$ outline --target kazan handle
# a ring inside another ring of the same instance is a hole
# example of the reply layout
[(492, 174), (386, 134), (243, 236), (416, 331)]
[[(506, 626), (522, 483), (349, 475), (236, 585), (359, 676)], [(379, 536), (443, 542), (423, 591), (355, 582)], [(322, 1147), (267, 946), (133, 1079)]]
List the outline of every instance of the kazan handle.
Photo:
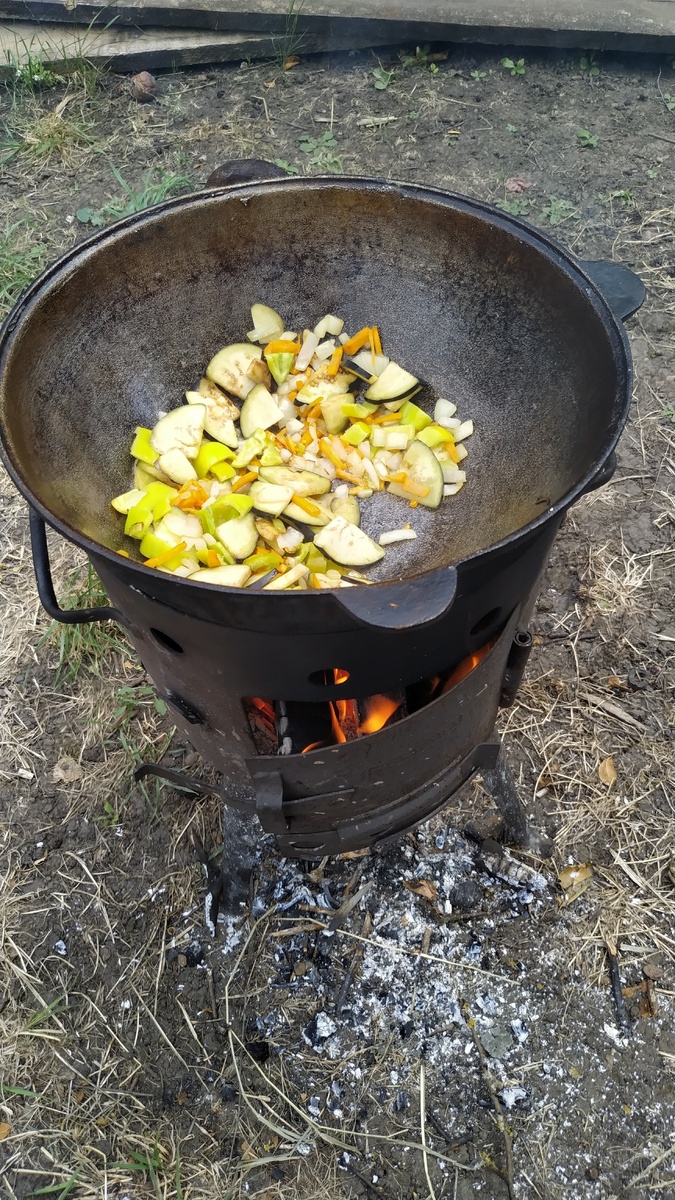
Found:
[(457, 588), (457, 572), (452, 566), (416, 578), (395, 583), (339, 589), (333, 592), (334, 600), (361, 622), (378, 628), (405, 629), (432, 622), (444, 615), (453, 603)]
[(610, 261), (599, 260), (583, 261), (579, 264), (595, 285), (616, 317), (622, 321), (633, 315), (642, 305), (646, 297), (646, 288), (639, 276), (622, 264)]
[(41, 516), (29, 505), (30, 532), (32, 555), (39, 597), (45, 611), (56, 621), (66, 624), (79, 624), (110, 620), (126, 623), (122, 615), (117, 609), (110, 607), (98, 607), (90, 609), (61, 609), (55, 593), (50, 566), (45, 523)]

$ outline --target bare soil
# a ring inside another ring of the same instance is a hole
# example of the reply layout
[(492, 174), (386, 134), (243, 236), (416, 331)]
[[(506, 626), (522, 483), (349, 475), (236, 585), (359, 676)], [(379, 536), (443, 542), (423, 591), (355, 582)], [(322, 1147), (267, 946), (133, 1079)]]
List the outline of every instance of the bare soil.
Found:
[[(310, 864), (286, 863), (262, 836), (251, 893), (210, 939), (203, 915), (205, 882), (189, 838), (193, 828), (216, 857), (230, 826), (214, 802), (132, 782), (133, 765), (144, 759), (194, 768), (194, 751), (175, 735), (131, 651), (115, 631), (85, 632), (60, 644), (36, 600), (23, 503), (3, 479), (0, 791), (4, 886), (0, 898), (0, 1180), (7, 1196), (220, 1198), (485, 1197), (610, 1200), (675, 1196), (675, 1013), (674, 683), (675, 265), (675, 77), (670, 60), (524, 51), (524, 74), (512, 76), (498, 61), (509, 51), (450, 47), (447, 57), (402, 63), (399, 51), (312, 58), (285, 72), (275, 62), (161, 76), (156, 103), (137, 105), (123, 80), (108, 76), (4, 93), (0, 209), (6, 232), (0, 267), (5, 295), (117, 206), (140, 204), (150, 185), (188, 191), (227, 159), (251, 156), (281, 160), (301, 173), (344, 171), (439, 185), (504, 205), (557, 236), (582, 257), (619, 259), (641, 273), (649, 299), (629, 328), (638, 386), (612, 483), (574, 507), (556, 544), (534, 621), (535, 647), (517, 704), (500, 717), (524, 800), (536, 823), (557, 841), (552, 864), (513, 853), (534, 874), (514, 886), (487, 872), (461, 828), (490, 807), (479, 780), (430, 824), (380, 853)], [(52, 541), (61, 595), (92, 593), (74, 550)], [(630, 1027), (621, 1027), (608, 976), (607, 944), (616, 946)], [(588, 864), (587, 887), (574, 899), (562, 870)], [(333, 909), (366, 888), (335, 933), (325, 929)], [(376, 90), (373, 70), (395, 71), (387, 86)]]

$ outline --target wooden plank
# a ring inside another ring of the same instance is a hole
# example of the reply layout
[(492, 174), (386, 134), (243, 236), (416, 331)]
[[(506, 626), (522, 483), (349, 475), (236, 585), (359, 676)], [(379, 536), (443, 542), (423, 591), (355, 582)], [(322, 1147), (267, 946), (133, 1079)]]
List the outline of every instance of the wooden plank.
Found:
[(483, 42), (617, 48), (669, 52), (675, 49), (675, 0), (636, 0), (630, 5), (619, 6), (612, 0), (306, 0), (296, 6), (299, 16), (295, 27), (289, 0), (117, 0), (104, 6), (96, 0), (0, 0), (0, 17), (20, 17), (88, 25), (92, 20), (104, 25), (175, 26), (235, 32), (247, 30), (288, 36), (321, 32), (349, 40), (367, 27), (369, 37), (382, 44), (406, 40), (478, 41)]
[[(277, 58), (284, 50), (278, 35), (257, 33), (231, 33), (206, 30), (166, 28), (147, 29), (80, 27), (72, 25), (18, 21), (0, 27), (0, 79), (11, 75), (13, 63), (26, 63), (29, 58), (38, 58), (54, 71), (82, 58), (97, 66), (124, 72), (234, 62), (250, 59)], [(373, 46), (371, 35), (362, 32), (355, 42), (353, 37), (345, 39), (320, 31), (309, 35), (303, 43), (303, 53)]]

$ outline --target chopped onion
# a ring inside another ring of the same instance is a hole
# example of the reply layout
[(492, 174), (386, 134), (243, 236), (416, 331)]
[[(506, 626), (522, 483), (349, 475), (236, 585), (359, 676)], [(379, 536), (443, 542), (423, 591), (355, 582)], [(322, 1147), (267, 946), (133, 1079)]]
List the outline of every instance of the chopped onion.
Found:
[(313, 329), (318, 338), (322, 338), (329, 334), (335, 336), (341, 334), (344, 327), (344, 322), (341, 318), (337, 317), (332, 314), (326, 314)]
[(454, 417), (458, 407), (453, 403), (443, 398), (439, 398), (436, 403), (434, 411), (434, 421), (442, 426), (447, 428), (446, 421)]
[(287, 398), (286, 398), (278, 405), (282, 415), (277, 424), (281, 428), (287, 426), (288, 422), (295, 418), (297, 411), (293, 402)]
[(445, 484), (443, 490), (443, 497), (455, 496), (464, 485), (463, 482), (456, 482), (458, 483)]
[(462, 441), (474, 433), (474, 421), (470, 419), (463, 422), (461, 422), (459, 427), (455, 432), (455, 441), (457, 442)]
[(360, 487), (362, 488), (357, 488), (355, 494), (360, 498), (366, 499), (371, 497), (373, 494), (373, 489), (366, 487)]
[(323, 458), (318, 458), (311, 468), (318, 474), (320, 474), (333, 481), (336, 477), (336, 469), (333, 463)]
[(285, 448), (281, 448), (279, 452), (283, 462), (288, 463), (292, 457), (291, 451)]
[(364, 349), (354, 356), (354, 362), (370, 373), (373, 377), (379, 377), (391, 360), (385, 355), (373, 355), (370, 350)]
[(346, 343), (349, 339), (349, 335), (343, 332), (337, 335), (340, 342), (342, 344)]
[(296, 529), (289, 527), (285, 533), (279, 535), (277, 539), (277, 545), (280, 550), (285, 553), (291, 553), (303, 542), (303, 535)]
[(372, 486), (374, 490), (379, 490), (381, 487), (380, 478), (376, 469), (372, 463), (367, 458), (362, 461), (364, 476)]
[(461, 461), (468, 456), (468, 452), (466, 448), (461, 443), (455, 446), (456, 453), (460, 461)]
[(302, 433), (304, 429), (304, 425), (302, 421), (298, 420), (297, 417), (293, 417), (286, 422), (286, 430), (290, 435), (294, 436)]
[(345, 483), (340, 483), (333, 491), (333, 495), (341, 497), (344, 497), (348, 495), (349, 491), (348, 485)]
[(443, 461), (441, 465), (444, 481), (446, 483), (450, 483), (465, 482), (466, 478), (466, 473), (453, 463)]
[(385, 479), (389, 473), (388, 467), (385, 462), (381, 459), (376, 458), (374, 461), (374, 467), (381, 479)]
[(417, 533), (412, 528), (401, 528), (394, 530), (388, 531), (381, 534), (378, 540), (380, 545), (384, 546), (408, 540), (413, 540), (417, 537)]
[(303, 343), (301, 349), (296, 358), (295, 366), (297, 370), (302, 371), (307, 367), (317, 348), (319, 342), (318, 338), (312, 331), (305, 331)]
[(315, 352), (315, 357), (321, 362), (322, 362), (330, 358), (335, 348), (335, 342), (334, 338), (331, 338), (319, 344)]

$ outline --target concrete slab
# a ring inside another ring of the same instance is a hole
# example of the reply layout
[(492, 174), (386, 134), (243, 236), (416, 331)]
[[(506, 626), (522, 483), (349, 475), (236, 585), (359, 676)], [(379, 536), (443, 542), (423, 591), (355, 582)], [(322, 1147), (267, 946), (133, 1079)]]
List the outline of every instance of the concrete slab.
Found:
[(121, 0), (104, 6), (91, 0), (0, 0), (0, 17), (48, 20), (85, 26), (94, 21), (107, 25), (164, 26), (237, 32), (244, 30), (285, 35), (320, 32), (349, 40), (367, 31), (371, 44), (427, 40), (563, 46), (669, 52), (675, 50), (675, 0), (635, 0), (631, 5), (620, 6), (609, 0), (408, 0), (302, 0), (296, 27), (289, 0)]

